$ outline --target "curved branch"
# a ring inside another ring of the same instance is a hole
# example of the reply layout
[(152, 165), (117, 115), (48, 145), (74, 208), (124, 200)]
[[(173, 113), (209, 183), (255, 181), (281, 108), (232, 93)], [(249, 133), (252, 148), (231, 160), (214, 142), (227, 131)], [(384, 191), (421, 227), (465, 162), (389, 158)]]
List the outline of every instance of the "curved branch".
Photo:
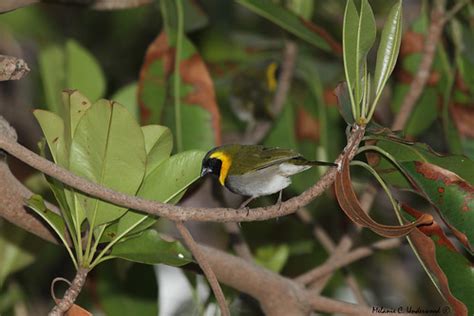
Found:
[[(335, 180), (337, 172), (336, 168), (331, 168), (322, 176), (318, 182), (300, 195), (292, 198), (278, 205), (254, 208), (249, 213), (247, 209), (181, 207), (144, 199), (115, 191), (92, 182), (76, 175), (43, 158), (17, 143), (4, 135), (0, 135), (0, 147), (12, 155), (34, 168), (56, 179), (73, 188), (95, 197), (111, 203), (153, 215), (165, 217), (174, 221), (186, 221), (190, 220), (199, 221), (229, 222), (256, 221), (279, 217), (294, 213), (299, 208), (306, 205), (324, 192)], [(364, 134), (364, 128), (356, 127), (349, 138), (345, 151), (337, 158), (336, 163), (340, 163), (346, 154), (350, 161), (355, 155), (359, 144)], [(4, 120), (0, 120), (0, 126)]]
[(223, 316), (230, 316), (230, 312), (224, 295), (217, 279), (215, 275), (206, 258), (188, 230), (182, 222), (175, 222), (176, 226), (182, 237), (189, 249), (192, 253), (199, 265), (203, 271), (208, 281), (217, 301)]

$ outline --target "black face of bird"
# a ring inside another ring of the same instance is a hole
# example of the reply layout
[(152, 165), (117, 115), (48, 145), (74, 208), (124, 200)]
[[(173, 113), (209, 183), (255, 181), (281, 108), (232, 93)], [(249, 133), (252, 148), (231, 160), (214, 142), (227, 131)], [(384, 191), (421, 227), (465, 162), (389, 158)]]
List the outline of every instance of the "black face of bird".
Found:
[(209, 173), (210, 173), (218, 177), (220, 176), (221, 166), (222, 168), (222, 162), (220, 159), (214, 158), (208, 158), (203, 160), (201, 171), (201, 176), (203, 176)]

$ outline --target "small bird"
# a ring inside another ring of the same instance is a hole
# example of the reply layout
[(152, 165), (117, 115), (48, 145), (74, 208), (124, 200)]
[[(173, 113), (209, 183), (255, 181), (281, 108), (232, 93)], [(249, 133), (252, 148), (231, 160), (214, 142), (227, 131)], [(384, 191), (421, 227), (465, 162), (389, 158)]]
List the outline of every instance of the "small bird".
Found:
[(272, 111), (271, 105), (278, 83), (279, 70), (280, 66), (276, 61), (267, 61), (263, 62), (253, 63), (240, 71), (233, 77), (229, 97), (231, 111), (236, 115), (239, 120), (245, 123), (247, 132), (251, 132), (259, 121), (270, 121), (274, 119), (274, 115)]
[(201, 177), (209, 173), (217, 177), (221, 185), (226, 187), (232, 192), (241, 195), (250, 197), (239, 207), (244, 208), (250, 201), (258, 197), (269, 195), (280, 192), (277, 204), (281, 202), (282, 190), (291, 184), (291, 180), (289, 177), (317, 165), (324, 166), (336, 166), (338, 165), (330, 162), (315, 161), (307, 160), (294, 150), (278, 148), (269, 148), (258, 145), (250, 145), (230, 144), (214, 148), (207, 153), (202, 162)]

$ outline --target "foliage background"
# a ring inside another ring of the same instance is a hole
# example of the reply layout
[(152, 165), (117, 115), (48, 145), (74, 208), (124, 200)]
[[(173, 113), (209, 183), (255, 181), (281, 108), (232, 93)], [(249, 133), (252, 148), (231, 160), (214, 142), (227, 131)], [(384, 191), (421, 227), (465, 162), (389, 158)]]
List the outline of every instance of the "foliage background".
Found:
[[(162, 99), (164, 106), (169, 103), (171, 82), (162, 82), (162, 91), (154, 87), (147, 95), (145, 79), (140, 74), (146, 67), (146, 51), (161, 31), (163, 5), (153, 3), (139, 8), (113, 11), (96, 11), (80, 7), (41, 4), (27, 7), (0, 15), (0, 53), (24, 57), (32, 70), (24, 80), (0, 84), (0, 113), (16, 128), (21, 142), (36, 151), (42, 134), (30, 111), (35, 108), (54, 110), (58, 105), (54, 92), (66, 88), (78, 88), (93, 100), (103, 97), (120, 101), (142, 122), (148, 120), (136, 97), (140, 84), (145, 107), (149, 97)], [(297, 40), (299, 51), (293, 86), (282, 113), (272, 121), (272, 129), (263, 141), (266, 145), (295, 148), (308, 158), (332, 161), (345, 143), (345, 124), (336, 107), (336, 99), (332, 92), (344, 76), (341, 54), (335, 48), (321, 49), (286, 32), (276, 24), (255, 14), (245, 6), (232, 1), (196, 1), (185, 1), (185, 25), (186, 35), (209, 69), (217, 98), (223, 142), (243, 140), (246, 126), (231, 110), (230, 99), (237, 90), (237, 98), (245, 99), (252, 91), (236, 89), (237, 77), (247, 74), (256, 85), (265, 80), (264, 74), (248, 70), (273, 60), (280, 64), (285, 40)], [(474, 84), (471, 77), (474, 64), (474, 38), (473, 7), (469, 6), (446, 27), (445, 40), (439, 46), (430, 80), (404, 131), (410, 139), (426, 142), (439, 152), (466, 155), (474, 160), (474, 136), (470, 127), (474, 121)], [(51, 301), (48, 290), (52, 278), (59, 275), (72, 275), (72, 267), (64, 251), (1, 221), (0, 242), (0, 313), (23, 315), (47, 310)], [(350, 266), (371, 304), (385, 306), (441, 306), (445, 304), (406, 243), (398, 248), (381, 252)], [(154, 314), (157, 310), (157, 285), (153, 277), (156, 271), (149, 266), (113, 261), (105, 264), (93, 272), (78, 303), (92, 311), (101, 311), (108, 315), (129, 314)], [(286, 276), (296, 276), (324, 261), (328, 255), (314, 238), (310, 227), (304, 226), (295, 215), (272, 221), (242, 224), (242, 231), (259, 263)], [(396, 114), (420, 61), (422, 40), (428, 29), (429, 1), (412, 1), (404, 2), (404, 33), (400, 58), (395, 73), (376, 113), (376, 122), (388, 126)], [(216, 143), (214, 118), (209, 107), (191, 110), (183, 106), (182, 124), (189, 130), (183, 136), (183, 148), (206, 150)], [(325, 30), (337, 42), (341, 42), (342, 23), (345, 1), (316, 1), (299, 13)], [(339, 208), (331, 191), (307, 207), (316, 219), (336, 241), (352, 226)], [(201, 181), (190, 190), (181, 203), (195, 206), (238, 205), (238, 199), (224, 191), (212, 181)], [(229, 236), (219, 224), (193, 224), (193, 232), (197, 239), (222, 248), (229, 247)], [(47, 188), (40, 175), (11, 158), (9, 162), (15, 175), (35, 192), (47, 193)], [(322, 293), (330, 297), (353, 299), (343, 280), (343, 272), (338, 270)], [(285, 193), (286, 198), (298, 194), (314, 182), (320, 171), (316, 170), (295, 177), (293, 185)], [(386, 197), (379, 193), (373, 208), (373, 215), (382, 222), (396, 222)], [(242, 314), (260, 314), (255, 302), (226, 288)], [(390, 8), (386, 1), (371, 1), (379, 29)], [(200, 312), (211, 302), (210, 298), (200, 303), (190, 300), (184, 309)], [(356, 188), (369, 181), (369, 175), (356, 169), (354, 175)], [(366, 229), (356, 243), (365, 244), (379, 238)], [(407, 198), (420, 209), (428, 209), (427, 203), (411, 195)], [(161, 231), (169, 231), (170, 224), (161, 219), (157, 225)], [(176, 138), (174, 119), (159, 120), (170, 126)], [(195, 275), (187, 274), (191, 289), (196, 284)], [(262, 205), (274, 203), (271, 197), (257, 201)], [(286, 6), (296, 10), (298, 1), (287, 1)], [(200, 142), (195, 140), (193, 132), (199, 133)], [(369, 56), (369, 63), (374, 63), (373, 51)]]

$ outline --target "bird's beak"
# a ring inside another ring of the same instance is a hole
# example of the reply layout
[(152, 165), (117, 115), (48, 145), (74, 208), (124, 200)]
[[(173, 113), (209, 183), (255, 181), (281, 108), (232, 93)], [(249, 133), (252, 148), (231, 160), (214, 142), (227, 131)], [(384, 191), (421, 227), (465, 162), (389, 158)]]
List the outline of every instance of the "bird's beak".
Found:
[(201, 171), (201, 177), (202, 177), (207, 174), (211, 172), (212, 170), (209, 168), (203, 168)]

